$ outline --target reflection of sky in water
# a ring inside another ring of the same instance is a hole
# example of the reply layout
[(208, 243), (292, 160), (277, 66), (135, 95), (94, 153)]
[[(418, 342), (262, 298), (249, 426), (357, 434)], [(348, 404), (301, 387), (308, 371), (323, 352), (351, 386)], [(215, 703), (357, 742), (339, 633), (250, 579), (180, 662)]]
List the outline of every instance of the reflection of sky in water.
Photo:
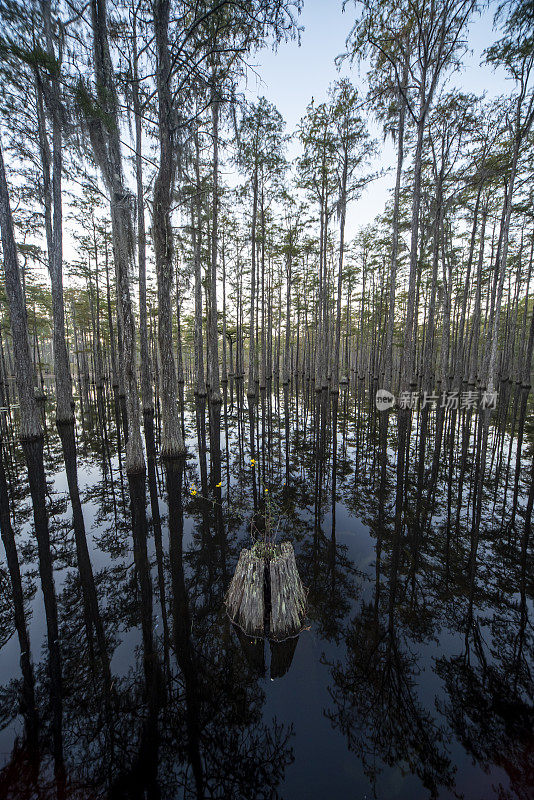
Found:
[[(326, 419), (326, 442), (320, 510), (314, 494), (315, 455), (313, 410), (300, 398), (297, 424), (294, 398), (290, 410), (289, 488), (283, 501), (291, 509), (281, 524), (282, 535), (292, 537), (303, 582), (309, 589), (309, 629), (300, 635), (287, 674), (274, 680), (270, 677), (271, 649), (265, 644), (265, 676), (253, 680), (264, 724), (280, 723), (293, 727), (294, 760), (287, 768), (279, 795), (290, 798), (373, 797), (371, 771), (375, 768), (377, 797), (410, 799), (431, 796), (415, 773), (428, 770), (435, 776), (439, 797), (489, 798), (497, 795), (495, 787), (510, 785), (503, 765), (514, 738), (503, 741), (501, 765), (492, 764), (491, 744), (479, 746), (489, 759), (472, 759), (453, 726), (454, 715), (465, 711), (471, 726), (474, 709), (451, 709), (449, 674), (462, 697), (465, 663), (471, 666), (471, 686), (480, 681), (488, 703), (497, 684), (487, 678), (494, 673), (510, 684), (510, 641), (519, 634), (519, 564), (498, 549), (501, 501), (484, 507), (474, 608), (475, 624), (466, 636), (467, 591), (466, 514), (460, 518), (464, 544), (446, 579), (443, 554), (447, 509), (447, 485), (442, 476), (436, 490), (437, 508), (419, 547), (416, 574), (410, 574), (414, 545), (405, 530), (398, 569), (397, 603), (392, 613), (388, 607), (392, 560), (394, 493), (394, 442), (389, 441), (386, 497), (377, 494), (380, 477), (378, 426), (372, 436), (365, 411), (356, 442), (353, 400), (345, 413), (342, 394), (338, 415), (335, 530), (332, 513), (331, 416)], [(109, 461), (103, 459), (96, 430), (88, 425), (87, 434), (79, 435), (78, 478), (91, 557), (102, 609), (116, 638), (111, 667), (114, 678), (140, 676), (142, 635), (130, 613), (123, 614), (121, 603), (131, 601), (132, 563), (128, 482), (120, 476), (114, 433)], [(214, 541), (212, 505), (189, 497), (189, 485), (201, 486), (194, 406), (187, 406), (186, 439), (189, 453), (184, 480), (184, 568), (192, 613), (191, 640), (205, 654), (219, 651), (222, 640), (237, 664), (244, 656), (236, 635), (225, 622), (222, 607), (221, 553), (202, 551), (203, 537)], [(226, 499), (229, 481), (231, 503), (246, 515), (251, 506), (250, 436), (248, 407), (243, 407), (238, 429), (235, 403), (225, 419), (221, 415), (222, 491)], [(52, 540), (69, 530), (68, 565), (57, 563), (55, 574), (61, 624), (69, 620), (63, 581), (76, 572), (70, 517), (66, 480), (61, 468), (61, 451), (54, 427), (49, 428), (45, 459), (51, 505)], [(283, 397), (259, 418), (254, 451), (262, 470), (264, 453), (270, 446), (266, 482), (274, 496), (282, 498), (286, 461)], [(26, 606), (34, 664), (46, 663), (45, 630), (38, 573), (31, 576), (37, 590)], [(227, 572), (230, 577), (240, 548), (248, 543), (248, 523), (233, 514), (227, 534)], [(156, 467), (166, 572), (166, 593), (170, 603), (169, 548), (164, 473), (160, 464)], [(20, 677), (18, 640), (14, 634), (1, 650), (1, 683)], [(35, 571), (35, 550), (27, 513), (24, 531), (17, 534), (26, 590), (29, 570)], [(403, 712), (409, 721), (419, 719), (430, 740), (438, 730), (434, 750), (422, 741), (419, 753), (410, 736), (403, 742)], [(0, 733), (0, 763), (7, 762), (14, 740), (24, 732), (20, 717)], [(149, 557), (153, 567), (155, 637), (162, 637), (162, 621), (158, 598), (154, 536), (150, 528)], [(390, 658), (396, 669), (385, 678), (373, 667), (379, 658)], [(532, 663), (532, 629), (526, 624), (523, 657)], [(20, 486), (14, 521), (18, 523), (29, 500)], [(385, 736), (394, 715), (392, 740), (383, 740), (376, 720), (386, 720)], [(369, 716), (362, 715), (359, 701), (376, 698)], [(532, 687), (519, 682), (515, 699), (532, 695)], [(496, 709), (485, 719), (499, 728), (499, 695)], [(377, 534), (380, 538), (379, 595), (377, 602)], [(473, 735), (483, 738), (486, 732), (482, 718)], [(468, 499), (471, 472), (467, 470), (463, 498)], [(205, 595), (209, 575), (213, 575), (212, 598)], [(517, 742), (517, 759), (522, 757), (526, 742)], [(386, 752), (394, 753), (393, 763), (383, 763)], [(239, 689), (240, 670), (233, 677), (236, 693)], [(147, 482), (147, 515), (152, 519)], [(206, 412), (206, 436), (209, 449), (209, 420)], [(381, 712), (378, 705), (393, 691)], [(229, 464), (224, 455), (228, 436)], [(206, 453), (208, 476), (211, 452)], [(533, 599), (527, 595), (529, 614)]]

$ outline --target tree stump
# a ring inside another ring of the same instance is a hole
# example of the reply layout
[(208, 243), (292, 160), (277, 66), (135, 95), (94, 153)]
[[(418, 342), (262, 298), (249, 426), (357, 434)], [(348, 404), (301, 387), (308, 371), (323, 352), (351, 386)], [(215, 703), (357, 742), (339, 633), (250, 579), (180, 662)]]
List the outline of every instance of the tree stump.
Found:
[(278, 552), (269, 562), (271, 597), (270, 636), (273, 640), (278, 641), (297, 635), (301, 632), (305, 618), (306, 602), (306, 594), (297, 569), (293, 547), (290, 542), (284, 542), (277, 548)]
[[(263, 637), (265, 633), (274, 641), (282, 641), (288, 638), (297, 636), (302, 630), (305, 617), (306, 603), (306, 594), (297, 569), (293, 547), (288, 541), (281, 544), (265, 546), (257, 543), (250, 549), (242, 549), (236, 569), (225, 598), (226, 609), (231, 620), (249, 637)], [(268, 613), (268, 623), (265, 617), (266, 608)], [(265, 630), (267, 623), (270, 630)]]
[(239, 560), (225, 599), (225, 603), (229, 617), (250, 637), (264, 636), (264, 588), (265, 566), (264, 560), (256, 556), (251, 550), (243, 549), (240, 554)]

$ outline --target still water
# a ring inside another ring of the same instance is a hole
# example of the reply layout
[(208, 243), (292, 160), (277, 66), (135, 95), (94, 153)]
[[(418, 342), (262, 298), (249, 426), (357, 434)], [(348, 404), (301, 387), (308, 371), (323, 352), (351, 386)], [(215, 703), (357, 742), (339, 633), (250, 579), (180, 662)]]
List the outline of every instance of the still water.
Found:
[[(233, 389), (219, 411), (188, 396), (182, 414), (188, 452), (185, 464), (163, 465), (158, 457), (159, 420), (147, 431), (148, 477), (129, 480), (123, 471), (124, 437), (109, 397), (76, 424), (77, 477), (83, 517), (73, 515), (62, 445), (49, 410), (44, 454), (62, 664), (60, 700), (51, 689), (46, 623), (27, 471), (18, 440), (15, 414), (4, 430), (4, 461), (16, 539), (35, 682), (34, 709), (27, 706), (21, 649), (15, 630), (12, 590), (4, 552), (0, 549), (0, 798), (135, 798), (379, 798), (460, 798), (485, 800), (534, 797), (534, 665), (532, 544), (524, 535), (533, 435), (527, 419), (519, 460), (510, 420), (497, 414), (490, 431), (480, 495), (480, 433), (475, 412), (412, 414), (409, 444), (399, 471), (397, 416), (390, 414), (387, 427), (368, 396), (342, 388), (339, 398), (281, 389), (251, 405)], [(283, 643), (247, 639), (226, 617), (223, 600), (241, 549), (250, 544), (250, 521), (255, 511), (260, 518), (267, 490), (279, 517), (278, 539), (294, 543), (299, 571), (308, 592), (308, 620), (301, 636)], [(39, 722), (32, 745), (27, 730), (32, 711)], [(90, 563), (82, 555), (86, 538)], [(64, 760), (64, 781), (57, 760)]]

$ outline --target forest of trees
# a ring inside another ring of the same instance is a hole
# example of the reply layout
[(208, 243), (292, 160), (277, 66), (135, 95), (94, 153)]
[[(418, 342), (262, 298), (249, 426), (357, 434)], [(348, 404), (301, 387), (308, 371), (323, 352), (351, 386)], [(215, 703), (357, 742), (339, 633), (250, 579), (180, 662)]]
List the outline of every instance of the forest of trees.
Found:
[[(6, 165), (2, 172), (2, 234), (5, 275), (0, 348), (0, 401), (4, 407), (15, 401), (14, 374), (29, 434), (37, 433), (25, 395), (54, 389), (57, 423), (71, 422), (73, 386), (82, 411), (92, 392), (112, 391), (121, 401), (128, 432), (128, 470), (142, 471), (141, 413), (161, 412), (163, 456), (183, 453), (178, 404), (184, 386), (218, 404), (227, 385), (253, 399), (276, 383), (312, 381), (316, 391), (338, 392), (339, 382), (380, 386), (395, 391), (493, 389), (507, 382), (529, 386), (534, 336), (530, 287), (534, 247), (530, 182), (532, 149), (532, 16), (529, 4), (505, 4), (497, 16), (497, 41), (485, 51), (486, 69), (505, 67), (511, 79), (511, 94), (490, 102), (453, 88), (454, 72), (462, 62), (468, 28), (479, 12), (475, 2), (369, 2), (344, 8), (355, 21), (340, 59), (367, 67), (368, 93), (360, 94), (346, 77), (335, 83), (323, 103), (311, 100), (295, 134), (301, 154), (289, 164), (284, 119), (264, 97), (248, 102), (240, 92), (252, 52), (298, 35), (299, 1), (239, 3), (95, 3), (2, 3), (2, 141)], [(393, 198), (377, 221), (356, 232), (346, 230), (347, 208), (375, 178), (379, 147), (366, 130), (372, 113), (398, 151)]]
[[(482, 4), (471, 0), (344, 0), (348, 37), (338, 61), (344, 72), (365, 74), (364, 89), (342, 76), (323, 99), (311, 99), (296, 131), (289, 133), (278, 109), (263, 96), (253, 100), (245, 89), (256, 53), (305, 35), (298, 23), (303, 0), (1, 0), (0, 7), (0, 215), (2, 267), (0, 293), (0, 441), (3, 455), (14, 416), (26, 463), (45, 609), (54, 764), (58, 778), (63, 770), (62, 662), (43, 456), (43, 407), (54, 407), (73, 512), (77, 561), (86, 615), (93, 621), (105, 689), (103, 705), (110, 703), (112, 681), (77, 480), (76, 421), (93, 408), (101, 419), (114, 417), (122, 437), (131, 504), (135, 566), (142, 606), (142, 639), (148, 704), (160, 702), (146, 535), (146, 469), (159, 456), (166, 469), (169, 496), (181, 495), (183, 474), (173, 467), (185, 458), (184, 406), (189, 396), (209, 408), (213, 452), (220, 446), (219, 408), (235, 397), (253, 407), (283, 387), (336, 406), (341, 393), (358, 407), (382, 388), (396, 395), (397, 407), (379, 417), (385, 464), (388, 429), (396, 432), (396, 500), (394, 523), (397, 548), (407, 518), (403, 494), (413, 452), (417, 451), (418, 486), (435, 484), (445, 441), (461, 445), (460, 506), (467, 453), (476, 442), (468, 568), (474, 582), (491, 430), (496, 420), (515, 437), (512, 528), (518, 505), (522, 459), (529, 456), (525, 519), (519, 543), (526, 564), (534, 502), (534, 462), (525, 442), (534, 346), (533, 84), (534, 12), (532, 1), (508, 0), (495, 8), (495, 39), (484, 52), (483, 71), (504, 70), (510, 93), (490, 100), (462, 92), (460, 73)], [(0, 528), (6, 552), (28, 709), (36, 706), (17, 547), (11, 521), (4, 463), (0, 467)], [(179, 662), (189, 688), (187, 726), (198, 798), (204, 781), (199, 757), (195, 759), (195, 670), (189, 650), (188, 615), (182, 612), (183, 574), (172, 575)], [(350, 209), (383, 173), (382, 143), (373, 130), (394, 144), (393, 189), (382, 213), (372, 224), (354, 229)], [(221, 499), (220, 449), (210, 479), (216, 498)], [(181, 548), (181, 521), (169, 511), (169, 528), (179, 531), (170, 548)], [(413, 414), (421, 397), (435, 400)], [(38, 721), (26, 719), (29, 737)], [(410, 449), (416, 425), (419, 444)], [(432, 454), (425, 449), (432, 428)]]

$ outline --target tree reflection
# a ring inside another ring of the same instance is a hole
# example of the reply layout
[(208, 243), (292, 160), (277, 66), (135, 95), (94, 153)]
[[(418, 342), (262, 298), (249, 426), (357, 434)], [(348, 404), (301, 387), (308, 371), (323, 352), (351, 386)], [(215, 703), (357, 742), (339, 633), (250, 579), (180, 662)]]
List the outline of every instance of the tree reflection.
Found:
[[(14, 437), (4, 429), (0, 478), (0, 525), (6, 557), (0, 564), (0, 658), (8, 654), (0, 688), (0, 727), (12, 732), (13, 751), (0, 773), (0, 796), (14, 799), (58, 797), (58, 751), (56, 723), (61, 710), (61, 749), (65, 764), (64, 795), (127, 798), (283, 798), (285, 773), (295, 760), (292, 720), (299, 721), (300, 709), (293, 702), (293, 680), (323, 680), (330, 697), (323, 712), (346, 742), (347, 753), (336, 745), (341, 765), (360, 771), (363, 787), (380, 797), (388, 775), (410, 774), (421, 796), (460, 795), (458, 765), (464, 750), (472, 759), (473, 786), (485, 769), (503, 798), (527, 800), (532, 782), (533, 661), (530, 515), (534, 506), (532, 486), (520, 481), (512, 531), (505, 521), (506, 499), (516, 490), (506, 430), (489, 428), (483, 479), (484, 438), (475, 413), (444, 414), (442, 419), (376, 414), (358, 377), (356, 394), (344, 385), (331, 397), (306, 380), (298, 397), (286, 383), (277, 395), (264, 391), (247, 400), (240, 380), (221, 406), (204, 397), (184, 398), (184, 428), (194, 453), (163, 463), (159, 462), (160, 413), (145, 415), (148, 491), (145, 475), (125, 476), (122, 459), (125, 432), (118, 398), (105, 393), (84, 398), (83, 437), (71, 426), (56, 431), (50, 423), (43, 463), (48, 483), (38, 462), (30, 481), (17, 480), (25, 461)], [(310, 631), (281, 644), (249, 639), (230, 625), (222, 601), (241, 549), (249, 544), (250, 517), (263, 506), (265, 485), (283, 509), (278, 536), (293, 542), (303, 583), (308, 589)], [(44, 524), (49, 513), (50, 551), (57, 594), (57, 637), (61, 658), (60, 690), (54, 689), (50, 641), (41, 593), (34, 591), (43, 571), (33, 525)], [(284, 723), (272, 718), (271, 693), (291, 687)], [(323, 711), (312, 689), (309, 708)], [(440, 458), (434, 454), (435, 436), (441, 437)]]

